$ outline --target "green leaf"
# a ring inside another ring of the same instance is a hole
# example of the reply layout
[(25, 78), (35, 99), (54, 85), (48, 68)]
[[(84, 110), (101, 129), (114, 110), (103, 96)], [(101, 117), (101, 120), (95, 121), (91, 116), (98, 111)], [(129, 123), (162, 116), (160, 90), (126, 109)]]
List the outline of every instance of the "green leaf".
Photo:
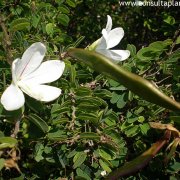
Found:
[(34, 114), (30, 114), (28, 117), (29, 120), (33, 123), (40, 129), (45, 133), (47, 133), (49, 129), (49, 128), (46, 122), (38, 116)]
[(167, 171), (171, 173), (173, 173), (177, 172), (177, 174), (180, 170), (180, 162), (175, 162), (174, 164), (167, 168), (169, 169)]
[[(113, 118), (109, 117), (105, 119), (105, 123), (109, 126), (115, 126), (116, 124), (116, 120)], [(116, 119), (117, 119), (117, 118), (116, 117)]]
[(176, 41), (176, 44), (180, 44), (180, 37), (179, 35)]
[(99, 97), (85, 96), (87, 97), (78, 98), (76, 101), (79, 105), (84, 104), (88, 105), (86, 104), (88, 104), (99, 107), (100, 105), (101, 107), (102, 103), (104, 103), (102, 99), (98, 98)]
[(176, 123), (180, 124), (180, 116), (170, 116), (170, 120), (174, 121)]
[(128, 88), (126, 88), (123, 86), (119, 86), (117, 87), (111, 87), (110, 90), (117, 91), (123, 91), (127, 89)]
[(68, 14), (70, 13), (70, 11), (68, 7), (62, 4), (61, 4), (59, 8), (58, 6), (58, 9), (61, 13)]
[(171, 54), (170, 55), (168, 59), (165, 63), (173, 63), (178, 61), (180, 56), (180, 49), (178, 49)]
[(140, 49), (137, 54), (137, 58), (143, 61), (148, 61), (153, 60), (161, 54), (158, 53), (158, 49), (157, 52), (154, 48), (146, 47), (141, 49)]
[(98, 149), (98, 152), (101, 157), (106, 160), (112, 160), (116, 158), (116, 153), (112, 150), (110, 148), (104, 147), (102, 147)]
[(94, 95), (99, 97), (103, 99), (110, 99), (112, 97), (112, 93), (109, 91), (105, 89), (99, 89), (101, 90), (96, 90), (94, 91)]
[(48, 23), (46, 26), (46, 33), (49, 35), (53, 35), (54, 31), (54, 24), (52, 23)]
[(151, 43), (149, 46), (150, 49), (151, 47), (151, 50), (156, 51), (162, 51), (169, 45), (167, 44), (162, 41), (158, 41)]
[(54, 104), (51, 110), (51, 114), (53, 118), (58, 116), (58, 115), (69, 112), (72, 104), (73, 103), (69, 100), (66, 101), (60, 105), (58, 104)]
[(74, 150), (70, 152), (67, 156), (67, 158), (71, 158), (76, 155), (77, 152), (75, 148)]
[(117, 103), (117, 107), (121, 109), (122, 108), (126, 105), (127, 101), (125, 100), (124, 99), (125, 93), (121, 95), (120, 95)]
[(150, 129), (150, 125), (147, 123), (143, 123), (145, 124), (140, 124), (140, 129), (143, 135), (147, 135), (148, 130)]
[(37, 27), (40, 21), (41, 17), (40, 16), (36, 16), (36, 15), (32, 17), (32, 25), (34, 28), (38, 28)]
[(42, 102), (38, 101), (33, 98), (29, 97), (26, 98), (26, 103), (28, 107), (32, 110), (37, 113), (42, 112), (44, 110), (44, 106), (43, 106)]
[(128, 137), (132, 137), (136, 135), (137, 134), (139, 130), (139, 126), (137, 125), (132, 125), (134, 126), (130, 126), (125, 129), (125, 133)]
[(139, 116), (138, 119), (139, 122), (142, 123), (143, 123), (145, 119), (144, 116)]
[(99, 162), (100, 165), (103, 169), (104, 170), (108, 172), (109, 173), (112, 171), (106, 162), (100, 159)]
[(137, 115), (138, 115), (144, 111), (144, 107), (140, 107), (136, 110), (135, 111), (134, 113)]
[[(91, 180), (91, 179), (88, 175), (88, 173), (87, 175), (83, 169), (82, 171), (79, 167), (78, 169), (77, 167), (76, 172), (78, 176), (79, 180), (83, 180), (83, 178), (86, 180)], [(75, 179), (77, 179), (76, 176)]]
[(132, 44), (128, 44), (127, 46), (127, 50), (129, 50), (131, 55), (131, 56), (135, 56), (136, 54), (136, 47)]
[(88, 155), (84, 152), (76, 152), (78, 153), (74, 156), (73, 161), (74, 162), (73, 169), (75, 169), (81, 165), (85, 160), (87, 156)]
[(0, 158), (0, 172), (4, 166), (5, 160), (6, 159)]
[(80, 139), (87, 139), (96, 140), (100, 140), (100, 136), (96, 133), (92, 132), (85, 132), (80, 134)]
[(166, 15), (164, 20), (163, 21), (170, 25), (171, 25), (175, 24), (175, 20), (174, 17), (170, 16), (171, 15)]
[(131, 117), (127, 119), (127, 122), (131, 124), (132, 123), (136, 122), (138, 119), (137, 117)]
[(15, 32), (15, 31), (26, 30), (30, 28), (30, 23), (28, 19), (24, 18), (19, 18), (14, 20), (13, 20), (10, 25), (10, 31)]
[(96, 114), (92, 113), (85, 113), (81, 112), (78, 116), (77, 114), (77, 118), (80, 120), (90, 121), (91, 122), (95, 124), (98, 124), (99, 120), (99, 119)]
[(18, 142), (15, 138), (9, 137), (0, 137), (0, 149), (9, 148), (11, 148), (15, 147)]
[[(109, 82), (110, 86), (115, 87), (119, 86), (120, 84), (120, 83), (112, 79), (109, 79)], [(123, 87), (122, 84), (121, 86)]]
[(34, 157), (35, 155), (35, 160), (38, 162), (44, 159), (44, 156), (43, 158), (42, 154), (44, 150), (44, 146), (40, 143), (37, 143), (35, 147), (35, 153)]
[(52, 141), (58, 141), (67, 139), (67, 135), (65, 133), (62, 129), (55, 128), (51, 130), (50, 130), (47, 135), (47, 138)]
[(125, 70), (122, 67), (115, 64), (109, 59), (102, 55), (95, 52), (91, 52), (87, 50), (80, 49), (74, 48), (70, 48), (68, 52), (70, 56), (79, 59), (90, 66), (91, 67), (100, 72), (105, 74), (115, 80), (121, 83), (126, 87), (133, 92), (146, 100), (159, 105), (166, 108), (177, 111), (180, 110), (180, 104), (164, 94), (155, 86), (151, 83), (145, 79), (139, 76)]
[(118, 94), (114, 92), (112, 93), (112, 97), (110, 101), (113, 105), (114, 104), (117, 103), (121, 96)]
[(74, 0), (66, 0), (66, 3), (70, 6), (74, 8), (75, 6), (76, 8), (76, 4)]
[(70, 82), (74, 84), (76, 83), (76, 73), (75, 66), (72, 66), (71, 64), (70, 69)]
[(164, 45), (168, 46), (173, 44), (173, 40), (171, 39), (167, 39), (163, 41)]
[(92, 95), (92, 93), (91, 89), (84, 87), (80, 87), (76, 89), (75, 92), (76, 96), (80, 96), (80, 97), (84, 96), (88, 96)]
[(67, 26), (68, 26), (70, 20), (68, 16), (65, 14), (61, 14), (58, 16), (58, 20), (62, 25)]
[(60, 115), (61, 114), (62, 114), (70, 112), (70, 107), (60, 107), (62, 106), (59, 107), (55, 110), (51, 111), (52, 118), (54, 118)]
[(58, 118), (54, 120), (53, 119), (52, 125), (65, 124), (66, 122), (66, 125), (69, 121), (70, 120), (66, 117), (64, 118), (60, 117), (62, 118)]

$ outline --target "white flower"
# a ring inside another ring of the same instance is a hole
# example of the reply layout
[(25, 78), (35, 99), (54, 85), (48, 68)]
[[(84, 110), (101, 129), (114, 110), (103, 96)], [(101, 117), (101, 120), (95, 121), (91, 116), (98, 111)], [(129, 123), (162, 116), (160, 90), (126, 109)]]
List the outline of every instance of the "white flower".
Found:
[(105, 170), (103, 171), (101, 171), (101, 175), (104, 176), (107, 174)]
[(6, 89), (1, 98), (1, 102), (5, 109), (11, 111), (16, 110), (20, 108), (24, 105), (25, 101), (25, 96), (24, 98), (23, 92), (31, 97), (41, 101), (48, 102), (58, 98), (61, 93), (61, 89), (43, 84), (52, 82), (58, 79), (62, 74), (64, 70), (65, 66), (64, 62), (59, 60), (55, 60), (47, 61), (42, 63), (46, 51), (46, 47), (42, 43), (38, 42), (31, 45), (23, 54), (22, 59), (17, 59), (13, 61), (12, 66), (12, 82), (10, 86)]
[(103, 36), (97, 41), (99, 42), (95, 42), (95, 46), (97, 44), (95, 51), (97, 51), (99, 53), (104, 55), (113, 60), (117, 63), (126, 59), (129, 57), (130, 53), (128, 50), (111, 50), (109, 49), (119, 44), (124, 35), (124, 30), (120, 27), (113, 29), (112, 28), (112, 20), (110, 16), (108, 14), (107, 19), (107, 21), (106, 28), (102, 30), (102, 34)]

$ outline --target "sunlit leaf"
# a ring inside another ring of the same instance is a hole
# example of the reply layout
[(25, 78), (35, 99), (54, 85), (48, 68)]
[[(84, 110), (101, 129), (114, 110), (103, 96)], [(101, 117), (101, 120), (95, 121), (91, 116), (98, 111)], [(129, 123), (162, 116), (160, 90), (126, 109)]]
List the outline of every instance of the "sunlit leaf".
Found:
[(19, 19), (15, 19), (15, 20), (11, 22), (10, 26), (10, 30), (14, 32), (17, 31), (24, 30), (28, 30), (30, 27), (30, 23), (28, 19), (24, 18), (17, 18)]
[(0, 137), (0, 149), (8, 148), (12, 148), (15, 147), (18, 141), (14, 138), (10, 137)]
[(85, 160), (87, 156), (88, 155), (84, 152), (79, 152), (74, 156), (73, 161), (74, 163), (73, 168), (74, 169), (75, 169), (81, 165)]
[(63, 25), (66, 26), (68, 26), (70, 20), (68, 16), (65, 14), (60, 14), (58, 17), (59, 22)]

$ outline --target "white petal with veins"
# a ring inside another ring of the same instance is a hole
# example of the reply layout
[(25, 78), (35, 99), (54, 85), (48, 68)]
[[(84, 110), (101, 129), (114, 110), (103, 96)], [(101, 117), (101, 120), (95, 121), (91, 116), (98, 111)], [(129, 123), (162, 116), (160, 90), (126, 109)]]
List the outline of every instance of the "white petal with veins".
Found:
[(48, 60), (50, 61), (43, 62), (37, 70), (32, 73), (21, 81), (27, 84), (40, 84), (49, 83), (54, 81), (60, 78), (63, 73), (65, 67), (65, 63), (63, 61), (57, 60)]
[(46, 49), (46, 48), (42, 43), (39, 42), (32, 44), (24, 53), (22, 57), (22, 58), (15, 62), (16, 70), (16, 75), (17, 79), (22, 79), (37, 69), (41, 63), (45, 55)]
[(1, 97), (1, 102), (5, 109), (11, 111), (16, 110), (20, 108), (24, 105), (25, 100), (23, 92), (37, 100), (48, 102), (54, 100), (59, 97), (61, 93), (61, 89), (43, 84), (52, 82), (58, 79), (62, 75), (65, 68), (65, 62), (58, 60), (52, 60), (42, 63), (42, 61), (46, 51), (46, 47), (42, 43), (38, 42), (31, 45), (24, 53), (21, 59), (17, 59), (13, 61), (12, 66), (12, 79), (13, 79), (12, 83), (5, 91)]

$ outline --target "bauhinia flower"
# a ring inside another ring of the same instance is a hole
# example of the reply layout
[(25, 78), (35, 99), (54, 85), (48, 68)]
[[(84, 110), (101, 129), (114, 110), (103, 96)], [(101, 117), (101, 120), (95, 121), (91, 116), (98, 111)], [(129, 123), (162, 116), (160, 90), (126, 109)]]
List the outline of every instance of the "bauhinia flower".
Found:
[(112, 28), (112, 20), (110, 16), (108, 14), (107, 19), (107, 21), (106, 28), (102, 30), (102, 37), (94, 44), (95, 46), (95, 51), (111, 59), (115, 62), (117, 63), (126, 59), (129, 57), (130, 53), (128, 50), (114, 50), (110, 49), (112, 48), (119, 44), (124, 35), (124, 30), (120, 27), (113, 29)]
[(35, 99), (41, 101), (48, 102), (54, 100), (59, 97), (61, 93), (61, 89), (47, 85), (43, 85), (46, 83), (50, 83), (60, 78), (63, 73), (65, 66), (64, 62), (59, 60), (52, 60), (46, 61), (42, 63), (44, 57), (46, 52), (46, 47), (42, 43), (38, 42), (31, 45), (24, 53), (21, 59), (15, 59), (12, 64), (12, 82), (10, 86), (5, 90), (1, 97), (1, 102), (5, 109), (9, 111), (17, 110), (23, 106), (25, 102), (25, 98), (23, 92)]

